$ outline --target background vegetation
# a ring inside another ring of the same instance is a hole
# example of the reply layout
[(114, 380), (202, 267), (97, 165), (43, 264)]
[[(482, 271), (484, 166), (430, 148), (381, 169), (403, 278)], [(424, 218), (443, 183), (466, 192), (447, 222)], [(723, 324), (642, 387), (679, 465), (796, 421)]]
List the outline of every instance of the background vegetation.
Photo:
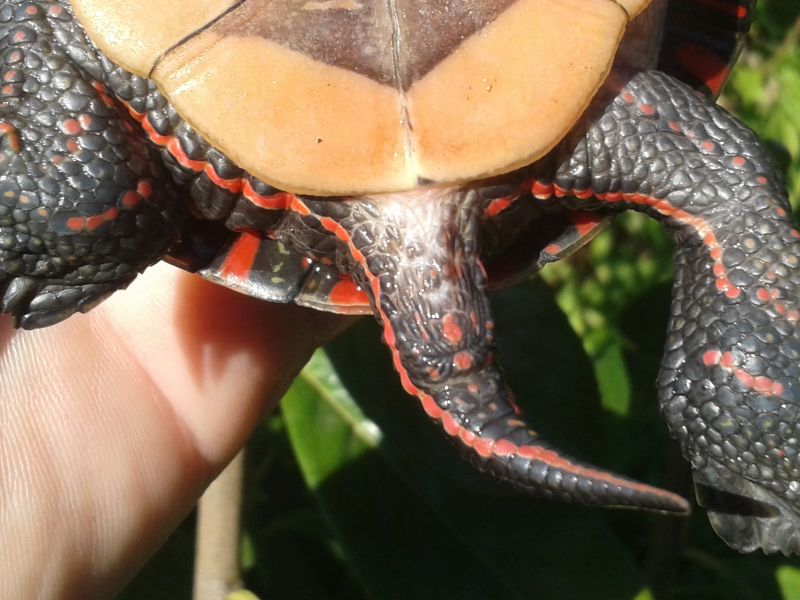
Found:
[[(430, 598), (605, 599), (800, 599), (800, 561), (731, 552), (712, 532), (702, 509), (687, 519), (568, 507), (520, 496), (474, 473), (399, 387), (375, 324), (365, 319), (314, 358), (285, 399), (281, 411), (264, 422), (248, 448), (243, 565), (247, 587), (263, 599), (425, 599)], [(569, 262), (548, 268), (541, 277), (494, 298), (500, 341), (510, 382), (533, 424), (560, 447), (602, 465), (692, 497), (689, 473), (658, 415), (653, 384), (660, 359), (669, 304), (670, 244), (657, 224), (630, 213)], [(800, 4), (783, 0), (761, 0), (750, 43), (721, 101), (768, 140), (785, 169), (792, 200), (800, 199)], [(193, 532), (190, 518), (125, 594), (125, 598), (189, 598)]]

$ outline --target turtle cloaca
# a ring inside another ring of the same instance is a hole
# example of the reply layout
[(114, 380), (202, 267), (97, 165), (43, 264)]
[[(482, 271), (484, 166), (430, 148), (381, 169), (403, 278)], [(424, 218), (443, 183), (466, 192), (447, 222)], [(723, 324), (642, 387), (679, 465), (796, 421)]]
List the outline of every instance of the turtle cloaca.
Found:
[(713, 102), (747, 31), (753, 0), (395, 0), (381, 4), (355, 0), (187, 0), (167, 6), (157, 0), (4, 0), (0, 6), (0, 309), (24, 329), (46, 326), (90, 308), (164, 256), (212, 280), (264, 299), (350, 314), (372, 313), (378, 320), (404, 388), (478, 467), (531, 494), (584, 504), (686, 513), (690, 505), (679, 496), (566, 457), (548, 444), (523, 420), (497, 361), (487, 289), (509, 285), (587, 242), (609, 216), (624, 209), (642, 211), (663, 223), (675, 240), (675, 279), (667, 343), (657, 386), (663, 415), (692, 467), (699, 497), (720, 537), (739, 551), (799, 553), (800, 463), (798, 444), (800, 364), (800, 234), (793, 226), (782, 180), (758, 137)]

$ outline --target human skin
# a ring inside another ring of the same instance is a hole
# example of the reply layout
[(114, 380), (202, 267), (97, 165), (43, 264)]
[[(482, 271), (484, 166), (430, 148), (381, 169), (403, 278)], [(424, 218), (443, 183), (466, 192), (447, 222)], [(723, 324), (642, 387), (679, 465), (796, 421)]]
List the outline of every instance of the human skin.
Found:
[(125, 584), (189, 512), (207, 485), (242, 447), (255, 425), (277, 402), (314, 349), (348, 322), (344, 319), (288, 305), (266, 304), (214, 285), (163, 264), (150, 269), (129, 288), (90, 312), (44, 330), (16, 331), (7, 317), (0, 318), (0, 540), (0, 591), (8, 598), (102, 598), (111, 596)]

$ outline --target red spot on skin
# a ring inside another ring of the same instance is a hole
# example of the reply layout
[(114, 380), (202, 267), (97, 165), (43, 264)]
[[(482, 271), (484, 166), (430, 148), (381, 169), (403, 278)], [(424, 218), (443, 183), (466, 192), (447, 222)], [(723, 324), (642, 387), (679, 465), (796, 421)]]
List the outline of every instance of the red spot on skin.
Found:
[(716, 149), (716, 145), (711, 141), (706, 141), (701, 144), (701, 147), (705, 150), (710, 152)]
[(800, 231), (799, 231), (796, 229), (792, 228), (790, 231), (790, 235), (795, 238), (800, 238)]
[(9, 123), (0, 123), (0, 136), (4, 137), (9, 147), (13, 152), (18, 153), (22, 151), (22, 144), (17, 129)]
[(556, 255), (561, 252), (561, 248), (559, 245), (555, 244), (548, 244), (544, 249), (544, 253), (551, 255)]
[(656, 109), (652, 105), (641, 103), (638, 107), (641, 113), (647, 116), (651, 116), (656, 113)]
[(71, 135), (77, 135), (81, 133), (82, 129), (79, 122), (75, 119), (66, 119), (66, 120), (62, 122), (61, 127), (62, 131), (66, 134)]
[(463, 332), (457, 323), (453, 315), (449, 313), (442, 318), (442, 326), (441, 328), (444, 339), (452, 346), (458, 345), (463, 339)]
[(11, 69), (13, 70), (9, 70), (4, 74), (3, 79), (6, 81), (13, 81), (16, 77), (18, 73), (18, 71)]
[(80, 148), (79, 147), (77, 143), (74, 139), (69, 139), (66, 143), (66, 147), (67, 151), (74, 154), (74, 153), (78, 152)]
[(38, 8), (38, 7), (34, 5), (30, 5), (26, 7), (25, 12), (28, 15), (33, 16), (39, 13)]
[(138, 205), (141, 201), (142, 197), (139, 193), (132, 191), (127, 191), (123, 196), (121, 201), (123, 208), (130, 209)]
[(668, 125), (670, 129), (676, 132), (681, 132), (681, 128), (679, 124), (673, 121), (668, 121)]
[(768, 183), (768, 179), (765, 177), (763, 176), (759, 176), (756, 178), (756, 182), (761, 185), (765, 185)]
[(799, 311), (795, 309), (792, 309), (787, 312), (786, 317), (789, 320), (793, 322), (797, 322), (800, 318), (800, 311)]
[(774, 305), (775, 310), (780, 316), (784, 316), (786, 314), (787, 310), (784, 304), (779, 302), (775, 302)]
[(457, 369), (462, 371), (470, 369), (473, 365), (474, 361), (473, 357), (471, 353), (467, 351), (462, 351), (455, 354), (453, 359), (453, 363)]
[(12, 95), (14, 92), (14, 86), (12, 85), (7, 85), (0, 88), (0, 92), (4, 95)]
[(26, 40), (26, 33), (23, 31), (16, 31), (12, 37), (12, 38), (14, 42), (22, 42)]
[(626, 90), (627, 91), (623, 92), (622, 97), (623, 101), (628, 104), (631, 104), (635, 102), (635, 98), (634, 96), (631, 92)]
[(62, 6), (57, 5), (53, 5), (48, 9), (48, 13), (52, 16), (58, 16), (62, 15), (64, 10)]
[(260, 237), (248, 232), (242, 232), (233, 244), (227, 254), (223, 263), (220, 268), (220, 275), (224, 277), (245, 281), (248, 279), (259, 248), (261, 243)]
[(145, 179), (141, 179), (137, 184), (136, 193), (140, 195), (143, 199), (148, 199), (153, 195), (153, 190), (152, 181)]
[(728, 352), (724, 352), (720, 360), (720, 365), (725, 368), (729, 369), (733, 367), (735, 363), (735, 359), (732, 353)]
[(480, 391), (480, 386), (476, 383), (471, 383), (467, 385), (468, 392), (469, 391), (474, 394), (478, 394)]
[(785, 210), (783, 208), (779, 207), (775, 209), (775, 211), (778, 216), (781, 217), (785, 217), (787, 214)]
[(746, 163), (746, 159), (743, 157), (739, 156), (732, 158), (731, 163), (734, 167), (739, 168), (743, 167)]
[(759, 300), (763, 302), (767, 302), (771, 300), (771, 295), (769, 291), (765, 288), (759, 288), (756, 292), (756, 296)]
[(721, 354), (719, 350), (709, 350), (704, 353), (702, 359), (705, 366), (713, 366), (719, 364), (721, 358)]
[(85, 222), (83, 218), (79, 217), (72, 217), (66, 220), (66, 227), (72, 231), (78, 232), (83, 230)]
[(352, 279), (348, 278), (339, 281), (333, 286), (329, 294), (329, 301), (338, 306), (360, 306), (369, 305), (369, 299), (364, 291), (359, 287), (355, 283)]
[(433, 382), (435, 382), (441, 379), (441, 373), (438, 369), (430, 368), (427, 370), (428, 378)]

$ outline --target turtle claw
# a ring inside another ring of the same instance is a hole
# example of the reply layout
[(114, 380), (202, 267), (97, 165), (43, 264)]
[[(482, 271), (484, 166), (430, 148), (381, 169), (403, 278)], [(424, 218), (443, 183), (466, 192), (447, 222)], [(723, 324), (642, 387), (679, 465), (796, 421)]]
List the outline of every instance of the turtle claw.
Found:
[(60, 322), (76, 312), (85, 313), (116, 290), (125, 285), (118, 282), (108, 283), (93, 283), (78, 285), (55, 284), (25, 276), (14, 277), (6, 286), (0, 301), (0, 313), (11, 314), (14, 320), (14, 326), (25, 329), (34, 329), (51, 325)]

